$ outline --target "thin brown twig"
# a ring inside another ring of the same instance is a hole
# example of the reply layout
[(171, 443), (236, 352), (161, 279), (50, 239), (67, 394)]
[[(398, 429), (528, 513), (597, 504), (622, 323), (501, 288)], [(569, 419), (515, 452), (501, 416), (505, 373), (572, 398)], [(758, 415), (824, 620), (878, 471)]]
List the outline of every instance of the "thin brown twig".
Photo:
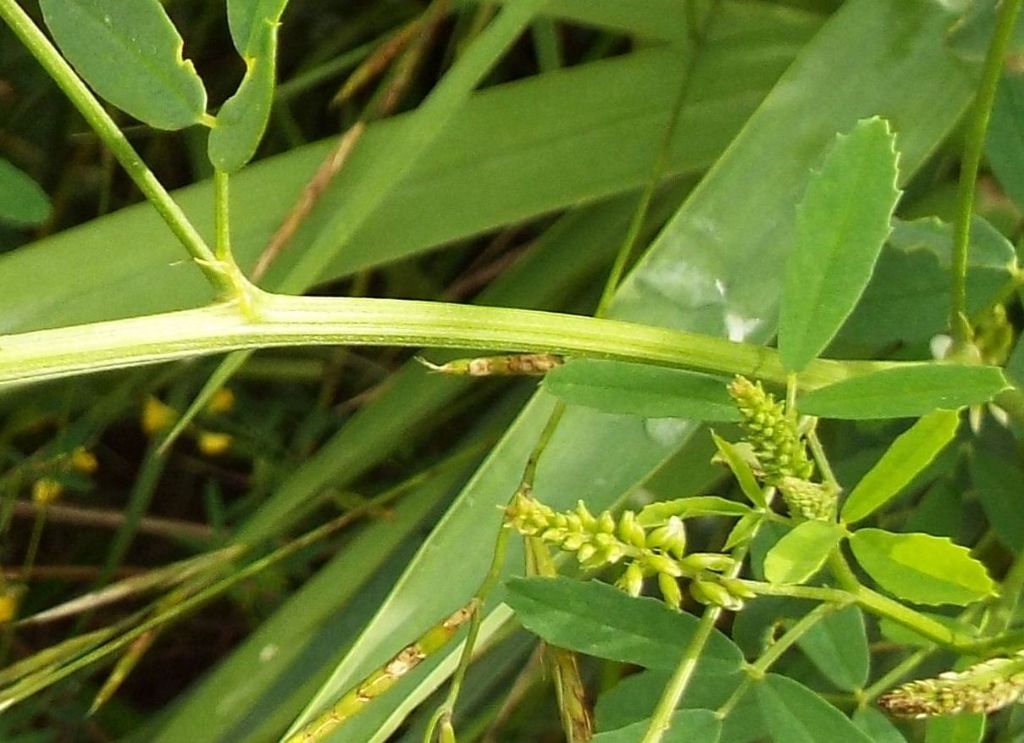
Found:
[[(12, 580), (26, 582), (48, 580), (57, 580), (73, 582), (89, 582), (95, 580), (100, 572), (100, 566), (82, 565), (34, 565), (27, 571), (20, 567), (3, 568), (2, 573), (5, 580)], [(141, 574), (146, 572), (146, 568), (131, 566), (119, 566), (114, 573), (115, 578), (125, 578)]]
[[(423, 57), (442, 19), (447, 16), (450, 0), (436, 0), (422, 16), (399, 31), (396, 36), (384, 42), (381, 48), (386, 53), (376, 52), (370, 58), (390, 62), (401, 49), (406, 48), (394, 70), (391, 78), (379, 94), (369, 103), (360, 120), (343, 133), (336, 146), (318, 169), (261, 254), (252, 272), (252, 281), (258, 281), (282, 252), (346, 163), (362, 136), (369, 122), (388, 116), (400, 101)], [(361, 66), (351, 77), (360, 75)]]
[[(125, 516), (121, 511), (110, 509), (96, 509), (60, 504), (51, 504), (45, 507), (48, 521), (103, 528), (117, 528), (124, 522)], [(204, 524), (174, 519), (144, 516), (139, 523), (139, 532), (176, 539), (191, 539), (201, 541), (211, 541), (216, 534), (213, 528)], [(42, 507), (30, 501), (15, 501), (13, 515), (20, 517), (35, 517)]]
[(376, 48), (349, 76), (339, 91), (331, 101), (331, 106), (337, 106), (351, 98), (384, 72), (398, 54), (404, 51), (422, 25), (424, 17), (420, 16), (400, 28)]

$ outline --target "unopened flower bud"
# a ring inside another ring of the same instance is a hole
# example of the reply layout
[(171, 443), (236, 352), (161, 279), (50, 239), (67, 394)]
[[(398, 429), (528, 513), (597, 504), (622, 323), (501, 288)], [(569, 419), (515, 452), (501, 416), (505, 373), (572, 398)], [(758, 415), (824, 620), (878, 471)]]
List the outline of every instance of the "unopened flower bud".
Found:
[(152, 435), (169, 428), (174, 424), (178, 417), (177, 412), (172, 408), (153, 396), (148, 396), (144, 402), (141, 419), (141, 427), (147, 434)]
[(582, 527), (592, 531), (596, 528), (597, 520), (588, 509), (583, 500), (577, 501), (576, 514), (579, 519)]
[(617, 585), (628, 594), (634, 597), (639, 596), (642, 590), (644, 578), (643, 572), (639, 565), (635, 562), (631, 562), (617, 582)]
[(604, 511), (598, 518), (598, 522), (597, 527), (599, 531), (608, 534), (614, 534), (616, 527), (616, 523), (614, 518), (609, 511)]
[(43, 506), (51, 504), (61, 496), (64, 490), (64, 485), (60, 482), (51, 478), (45, 477), (34, 482), (32, 488), (32, 501), (38, 505)]
[(83, 447), (77, 447), (71, 454), (71, 467), (78, 472), (86, 475), (95, 473), (98, 468), (98, 462), (94, 454)]
[(743, 608), (743, 601), (733, 595), (724, 587), (717, 582), (696, 578), (690, 584), (690, 593), (696, 601), (706, 605), (716, 605), (731, 611), (737, 611)]
[(686, 533), (683, 520), (673, 514), (664, 526), (654, 529), (647, 538), (647, 545), (653, 548), (659, 548), (680, 559), (685, 554), (686, 542)]
[(660, 591), (667, 605), (678, 610), (682, 602), (682, 593), (677, 580), (663, 573), (659, 573), (657, 577)]
[(678, 563), (665, 555), (653, 553), (648, 554), (643, 557), (644, 566), (655, 573), (664, 574), (674, 577), (681, 577), (683, 572)]
[(202, 453), (207, 456), (219, 456), (224, 454), (230, 450), (233, 438), (230, 434), (219, 432), (202, 432), (197, 439), (197, 446)]
[(725, 572), (734, 566), (735, 560), (729, 555), (717, 553), (693, 553), (681, 559), (680, 562), (685, 569), (696, 572), (706, 570), (714, 572)]
[(640, 548), (644, 548), (646, 541), (646, 534), (644, 528), (637, 522), (635, 512), (628, 510), (622, 513), (619, 519), (618, 530), (619, 537), (625, 542), (631, 545)]

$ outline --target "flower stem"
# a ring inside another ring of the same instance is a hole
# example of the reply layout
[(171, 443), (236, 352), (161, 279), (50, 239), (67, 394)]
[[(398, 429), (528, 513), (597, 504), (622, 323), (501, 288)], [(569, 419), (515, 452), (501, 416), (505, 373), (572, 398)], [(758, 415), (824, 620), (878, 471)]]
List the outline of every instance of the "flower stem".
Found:
[(1016, 19), (1021, 6), (1021, 0), (1004, 0), (1000, 5), (995, 32), (988, 50), (966, 135), (958, 188), (952, 263), (952, 278), (950, 312), (950, 328), (954, 343), (953, 352), (962, 351), (969, 341), (966, 314), (966, 278), (971, 224), (978, 170), (980, 165), (990, 116), (1009, 43), (1016, 25)]

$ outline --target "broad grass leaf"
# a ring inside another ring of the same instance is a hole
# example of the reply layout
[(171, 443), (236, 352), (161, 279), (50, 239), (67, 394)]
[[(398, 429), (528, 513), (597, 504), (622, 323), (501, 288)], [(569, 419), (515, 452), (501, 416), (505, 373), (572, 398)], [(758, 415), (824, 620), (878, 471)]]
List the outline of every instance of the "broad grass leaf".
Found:
[(0, 157), (0, 222), (15, 226), (32, 226), (42, 223), (48, 218), (50, 211), (49, 197), (31, 177), (4, 159)]
[(227, 11), (229, 30), (236, 50), (245, 59), (264, 54), (266, 28), (276, 26), (279, 22), (288, 0), (227, 0)]
[(896, 185), (898, 176), (895, 137), (885, 119), (873, 118), (858, 122), (848, 134), (838, 136), (819, 171), (813, 175), (797, 210), (797, 222), (793, 248), (788, 256), (779, 322), (779, 349), (784, 364), (790, 371), (799, 372), (825, 348), (854, 308), (870, 279), (876, 261), (890, 231), (890, 220), (900, 193)]
[(938, 409), (955, 410), (964, 406), (991, 401), (1001, 390), (1009, 386), (1000, 368), (992, 366), (976, 366), (936, 363), (895, 369), (886, 369), (856, 377), (808, 392), (799, 398), (799, 410), (803, 413), (826, 418), (849, 419), (871, 419), (917, 417)]
[[(711, 710), (701, 709), (688, 709), (675, 712), (672, 716), (669, 729), (660, 738), (665, 743), (718, 743), (722, 732), (722, 723)], [(642, 738), (650, 723), (650, 719), (640, 721), (618, 729), (605, 732), (600, 732), (591, 739), (596, 743), (634, 743)]]
[(909, 430), (897, 438), (881, 458), (860, 481), (848, 497), (841, 511), (841, 518), (848, 523), (853, 523), (867, 517), (894, 497), (905, 487), (952, 441), (959, 424), (959, 414), (953, 411), (936, 411), (918, 420)]
[(841, 690), (852, 692), (863, 688), (868, 681), (870, 668), (870, 655), (863, 613), (858, 606), (848, 606), (828, 615), (800, 637), (797, 644), (819, 671)]
[(206, 100), (205, 89), (191, 62), (182, 58), (183, 41), (158, 0), (41, 0), (40, 4), (46, 24), (60, 49), (77, 71), (99, 95), (132, 116), (156, 128), (175, 130), (197, 123), (205, 112)]
[(1006, 546), (1019, 553), (1024, 547), (1024, 474), (1014, 460), (991, 451), (975, 447), (971, 452), (969, 467), (973, 486), (991, 527)]
[(778, 584), (800, 584), (812, 577), (823, 565), (829, 554), (843, 538), (845, 531), (841, 525), (829, 522), (813, 520), (801, 523), (779, 540), (768, 552), (764, 561), (764, 573), (768, 582)]
[(873, 740), (868, 737), (837, 709), (822, 699), (814, 692), (789, 678), (775, 674), (770, 674), (755, 688), (763, 716), (773, 740), (789, 743), (869, 743)]
[(879, 586), (903, 600), (914, 603), (930, 605), (950, 604), (966, 605), (991, 595), (995, 586), (984, 565), (972, 557), (968, 548), (954, 544), (950, 539), (920, 533), (900, 534), (878, 529), (860, 529), (849, 536), (849, 544), (858, 563)]
[(236, 92), (223, 105), (218, 112), (208, 140), (208, 156), (215, 168), (230, 174), (242, 168), (254, 155), (265, 130), (273, 100), (277, 43), (277, 24), (260, 24), (259, 46), (252, 55), (246, 58), (246, 73)]
[(642, 364), (592, 359), (570, 360), (545, 376), (544, 387), (548, 392), (570, 404), (588, 406), (605, 412), (634, 415), (651, 418), (670, 417), (709, 421), (739, 421), (739, 414), (726, 389), (727, 380), (705, 374)]
[(743, 503), (715, 496), (695, 496), (654, 503), (644, 507), (637, 515), (637, 521), (644, 526), (655, 526), (665, 524), (672, 515), (683, 519), (699, 516), (717, 515), (724, 516), (741, 517), (751, 513), (750, 507)]
[[(593, 656), (631, 663), (647, 668), (669, 670), (675, 667), (698, 623), (697, 617), (673, 611), (662, 602), (648, 598), (634, 598), (613, 586), (595, 581), (582, 581), (560, 577), (556, 578), (513, 578), (508, 584), (507, 604), (513, 608), (520, 623), (550, 644)], [(740, 651), (729, 639), (715, 631), (700, 660), (711, 671), (726, 674), (738, 671), (743, 660)]]
[(883, 713), (874, 707), (863, 707), (856, 710), (852, 716), (853, 723), (876, 743), (906, 743), (906, 739), (903, 735)]

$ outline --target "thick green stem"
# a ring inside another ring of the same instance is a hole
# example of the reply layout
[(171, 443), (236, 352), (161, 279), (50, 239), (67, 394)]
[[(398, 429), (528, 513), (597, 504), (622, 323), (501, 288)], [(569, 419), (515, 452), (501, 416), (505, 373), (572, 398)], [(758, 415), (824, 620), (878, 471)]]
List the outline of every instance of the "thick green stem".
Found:
[[(265, 294), (250, 286), (248, 290), (257, 318), (245, 317), (235, 302), (158, 315), (0, 336), (0, 384), (32, 382), (235, 350), (308, 344), (329, 345), (400, 345), (552, 353), (643, 362), (758, 378), (781, 384), (787, 377), (775, 350), (714, 337), (624, 322), (545, 312), (416, 301), (355, 298), (293, 297)], [(899, 366), (894, 362), (815, 360), (799, 375), (802, 389), (811, 389), (872, 371)]]
[(143, 161), (102, 105), (42, 32), (14, 0), (0, 0), (0, 15), (27, 49), (32, 53), (70, 100), (154, 207), (173, 233), (193, 257), (222, 298), (231, 298), (239, 295), (239, 289), (232, 276), (219, 261), (181, 209)]
[(1014, 31), (1022, 0), (1003, 0), (999, 11), (996, 29), (986, 57), (979, 86), (965, 139), (964, 155), (961, 164), (954, 235), (950, 319), (950, 327), (954, 342), (954, 351), (963, 350), (968, 342), (966, 319), (966, 278), (970, 232), (978, 170), (981, 162), (990, 115), (1009, 43)]

